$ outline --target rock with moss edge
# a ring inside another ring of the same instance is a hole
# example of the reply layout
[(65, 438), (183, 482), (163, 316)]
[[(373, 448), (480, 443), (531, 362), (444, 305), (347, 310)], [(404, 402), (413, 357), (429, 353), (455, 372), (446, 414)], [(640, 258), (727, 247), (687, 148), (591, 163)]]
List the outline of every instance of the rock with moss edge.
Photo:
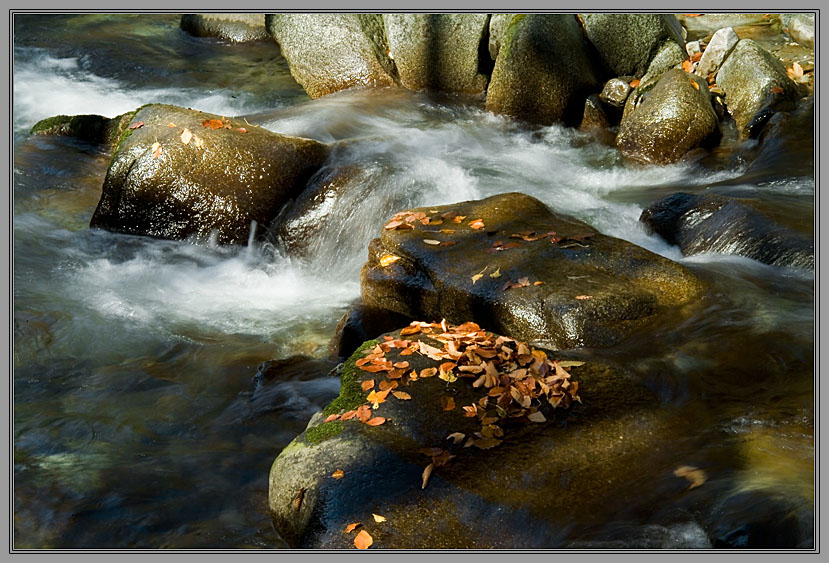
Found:
[(109, 149), (113, 148), (128, 125), (134, 113), (132, 112), (111, 118), (93, 114), (69, 116), (65, 115), (59, 115), (44, 119), (35, 124), (30, 131), (30, 135), (50, 135), (72, 137), (91, 144), (102, 145)]

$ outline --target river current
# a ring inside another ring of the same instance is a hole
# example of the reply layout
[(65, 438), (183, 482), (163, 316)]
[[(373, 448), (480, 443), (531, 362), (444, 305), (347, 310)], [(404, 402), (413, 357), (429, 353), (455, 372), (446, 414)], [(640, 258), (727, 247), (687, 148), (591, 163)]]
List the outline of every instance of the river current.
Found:
[[(608, 352), (659, 393), (662, 408), (700, 416), (699, 434), (677, 436), (677, 449), (693, 450), (701, 467), (708, 463), (708, 487), (716, 491), (719, 478), (745, 491), (761, 490), (801, 504), (795, 522), (808, 537), (814, 505), (814, 274), (770, 267), (745, 258), (716, 254), (683, 257), (678, 249), (647, 233), (637, 219), (648, 203), (676, 191), (699, 193), (709, 190), (763, 200), (786, 225), (809, 235), (813, 231), (815, 174), (781, 167), (742, 181), (748, 163), (736, 158), (714, 166), (692, 160), (669, 166), (635, 167), (585, 133), (558, 126), (531, 129), (458, 100), (405, 91), (347, 91), (311, 101), (291, 76), (275, 42), (236, 45), (192, 37), (178, 29), (179, 15), (15, 15), (13, 46), (13, 253), (14, 546), (18, 548), (285, 548), (267, 515), (267, 475), (274, 457), (339, 390), (336, 377), (290, 378), (276, 382), (268, 405), (251, 402), (253, 379), (260, 362), (299, 354), (324, 359), (337, 322), (359, 296), (359, 271), (370, 243), (389, 216), (406, 207), (445, 204), (519, 190), (539, 198), (554, 210), (578, 217), (606, 234), (625, 239), (681, 263), (712, 284), (705, 312), (679, 326), (659, 326), (644, 339), (631, 338)], [(351, 140), (334, 158), (359, 165), (366, 191), (342, 203), (333, 220), (310, 239), (306, 259), (287, 256), (278, 243), (231, 247), (157, 240), (88, 229), (111, 155), (73, 139), (27, 135), (37, 120), (59, 114), (100, 114), (112, 117), (151, 102), (169, 103), (228, 116), (241, 116), (272, 131), (330, 142)], [(573, 547), (712, 547), (694, 514), (660, 522), (640, 520), (596, 523), (596, 536), (569, 538)]]

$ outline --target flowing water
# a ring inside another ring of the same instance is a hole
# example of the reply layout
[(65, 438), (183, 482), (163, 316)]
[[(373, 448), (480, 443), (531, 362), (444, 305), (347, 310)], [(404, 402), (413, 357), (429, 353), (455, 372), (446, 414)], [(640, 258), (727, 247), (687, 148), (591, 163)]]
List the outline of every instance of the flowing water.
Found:
[[(359, 272), (368, 244), (388, 217), (403, 207), (451, 203), (511, 191), (523, 191), (610, 234), (682, 263), (712, 284), (703, 312), (678, 326), (668, 323), (605, 352), (659, 394), (662, 408), (701, 420), (694, 433), (675, 436), (680, 457), (664, 459), (665, 468), (694, 462), (708, 472), (708, 490), (726, 500), (759, 491), (790, 509), (801, 546), (811, 545), (814, 502), (814, 274), (769, 267), (744, 258), (714, 254), (689, 257), (644, 231), (637, 217), (651, 201), (676, 191), (702, 192), (712, 186), (721, 193), (759, 199), (790, 227), (811, 235), (814, 212), (814, 174), (777, 167), (743, 182), (747, 162), (737, 157), (709, 167), (693, 162), (643, 168), (626, 165), (614, 150), (579, 132), (556, 126), (530, 129), (456, 100), (399, 91), (342, 92), (312, 102), (292, 79), (275, 43), (233, 45), (183, 34), (174, 15), (16, 15), (14, 23), (13, 112), (14, 388), (14, 545), (18, 548), (285, 548), (267, 516), (267, 476), (271, 462), (316, 412), (338, 393), (338, 379), (324, 375), (282, 377), (273, 383), (267, 402), (254, 401), (253, 378), (261, 362), (299, 354), (323, 359), (338, 320), (359, 295)], [(338, 143), (333, 163), (359, 165), (362, 191), (343, 200), (334, 216), (309, 242), (307, 258), (288, 257), (277, 243), (234, 248), (156, 240), (87, 229), (111, 155), (73, 139), (27, 136), (36, 120), (58, 114), (98, 113), (111, 117), (150, 102), (165, 102), (230, 116), (239, 115), (272, 131)], [(664, 522), (626, 513), (562, 542), (573, 547), (711, 547), (698, 514), (665, 512), (677, 499), (665, 498)], [(728, 509), (747, 519), (757, 511), (750, 497)], [(637, 479), (674, 480), (662, 467)]]

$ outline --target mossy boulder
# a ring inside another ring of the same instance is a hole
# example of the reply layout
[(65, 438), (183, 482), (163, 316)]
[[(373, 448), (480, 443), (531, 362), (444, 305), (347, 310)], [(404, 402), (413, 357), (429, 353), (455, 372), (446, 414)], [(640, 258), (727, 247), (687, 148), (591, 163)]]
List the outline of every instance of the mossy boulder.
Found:
[(499, 14), (492, 14), (490, 18), (489, 27), (489, 32), (488, 49), (491, 60), (495, 61), (500, 50), (501, 43), (505, 32), (514, 14), (505, 13)]
[(110, 148), (114, 146), (130, 122), (133, 112), (110, 118), (93, 114), (72, 116), (60, 115), (44, 119), (35, 124), (30, 131), (30, 135), (48, 135), (72, 137), (91, 144), (100, 145)]
[(775, 266), (790, 266), (814, 270), (814, 242), (778, 224), (754, 208), (752, 201), (713, 194), (696, 195), (676, 193), (655, 202), (643, 211), (640, 219), (651, 233), (657, 233), (668, 242), (679, 246), (685, 256), (706, 252), (716, 252), (741, 255)]
[(777, 111), (790, 111), (796, 108), (796, 101), (805, 94), (788, 76), (782, 63), (758, 43), (750, 39), (742, 39), (737, 44), (722, 65), (717, 75), (717, 83), (724, 90), (726, 108), (735, 121), (740, 135), (744, 138), (758, 136), (770, 117)]
[(271, 39), (265, 27), (265, 14), (243, 13), (205, 13), (203, 14), (183, 14), (180, 21), (180, 28), (197, 37), (214, 37), (235, 43)]
[(323, 13), (313, 14), (285, 13), (266, 15), (266, 29), (280, 46), (283, 55), (288, 62), (291, 74), (312, 99), (355, 86), (393, 86), (397, 84), (393, 63), (388, 57), (389, 46), (386, 40), (382, 14), (333, 14)]
[(332, 357), (345, 358), (351, 355), (365, 342), (378, 337), (383, 334), (408, 325), (412, 319), (403, 315), (385, 310), (368, 307), (358, 302), (342, 316), (335, 330), (335, 335), (329, 344), (329, 353)]
[(600, 87), (599, 73), (588, 53), (588, 47), (574, 14), (530, 14), (513, 16), (504, 34), (487, 92), (486, 109), (491, 112), (510, 116), (534, 123), (548, 125), (559, 121), (573, 125), (579, 125), (586, 96)]
[[(417, 224), (414, 229), (383, 229), (381, 236), (370, 244), (368, 261), (361, 271), (361, 292), (364, 305), (390, 310), (413, 318), (461, 322), (470, 320), (516, 338), (543, 341), (555, 348), (612, 345), (668, 308), (692, 302), (703, 287), (701, 282), (682, 266), (625, 241), (603, 235), (582, 221), (555, 213), (533, 197), (518, 193), (508, 193), (481, 200), (402, 212), (398, 216), (420, 213), (443, 223)], [(505, 288), (507, 282), (518, 283), (525, 277), (530, 286)], [(480, 218), (485, 226), (475, 229), (469, 223)], [(466, 217), (461, 223), (440, 216)]]
[(664, 74), (656, 85), (636, 109), (624, 113), (615, 145), (626, 158), (637, 162), (661, 164), (676, 162), (688, 151), (699, 146), (708, 147), (716, 145), (721, 135), (718, 120), (712, 105), (706, 80), (678, 69), (672, 69)]
[[(369, 341), (344, 364), (342, 391), (355, 397), (314, 416), (306, 429), (274, 460), (269, 477), (269, 506), (276, 531), (294, 548), (353, 549), (354, 536), (363, 529), (373, 537), (372, 549), (531, 548), (568, 547), (573, 537), (586, 540), (603, 538), (595, 522), (629, 518), (638, 511), (649, 515), (655, 502), (662, 506), (679, 500), (688, 482), (673, 475), (674, 465), (663, 467), (664, 452), (673, 452), (668, 463), (683, 463), (685, 454), (675, 449), (674, 436), (701, 422), (660, 410), (656, 395), (614, 365), (591, 361), (566, 367), (578, 385), (579, 403), (549, 411), (544, 423), (502, 419), (503, 441), (492, 448), (464, 447), (465, 440), (483, 427), (479, 418), (466, 416), (463, 408), (487, 394), (484, 387), (474, 388), (469, 377), (447, 382), (437, 376), (412, 380), (405, 377), (394, 391), (405, 391), (411, 400), (389, 394), (370, 415), (386, 419), (380, 426), (370, 426), (355, 419), (324, 422), (326, 418), (368, 403), (361, 383), (373, 379), (375, 391), (386, 374), (362, 371), (355, 364), (378, 343)], [(440, 362), (417, 353), (403, 356), (397, 348), (384, 356), (391, 362), (408, 361), (406, 372), (438, 367)], [(423, 472), (432, 460), (421, 448), (441, 448), (457, 457), (433, 469), (424, 487)], [(402, 337), (399, 330), (387, 336), (441, 347), (437, 340), (423, 334)], [(457, 431), (468, 437), (456, 444), (446, 438)], [(358, 528), (346, 534), (346, 525), (360, 523)], [(387, 520), (377, 523), (371, 514), (382, 515)], [(452, 397), (455, 407), (447, 409), (447, 397)], [(564, 359), (548, 352), (549, 359)]]
[(606, 63), (617, 76), (632, 75), (638, 78), (645, 74), (653, 58), (667, 40), (674, 42), (684, 54), (685, 43), (682, 37), (680, 24), (673, 15), (663, 14), (586, 13), (580, 14), (586, 35)]
[[(308, 179), (324, 162), (329, 152), (328, 146), (312, 140), (279, 135), (239, 120), (168, 105), (151, 105), (141, 108), (132, 118), (132, 124), (143, 123), (140, 127), (125, 130), (107, 171), (101, 198), (89, 226), (125, 233), (163, 238), (207, 240), (214, 235), (220, 244), (245, 244), (251, 234), (252, 221), (263, 229), (278, 213), (283, 203), (303, 190)], [(191, 136), (182, 138), (187, 128)]]
[(452, 93), (482, 96), (486, 89), (487, 76), (481, 72), (481, 55), (487, 52), (482, 43), (487, 36), (489, 18), (487, 14), (384, 14), (383, 19), (388, 45), (398, 73), (401, 85), (414, 90), (424, 89)]

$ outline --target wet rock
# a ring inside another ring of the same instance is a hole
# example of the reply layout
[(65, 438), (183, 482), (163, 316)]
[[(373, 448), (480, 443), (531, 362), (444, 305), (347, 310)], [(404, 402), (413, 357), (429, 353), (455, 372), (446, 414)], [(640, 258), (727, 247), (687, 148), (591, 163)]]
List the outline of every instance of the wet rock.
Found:
[(332, 357), (347, 358), (365, 342), (378, 337), (383, 334), (408, 325), (413, 319), (407, 316), (385, 310), (369, 307), (357, 302), (340, 320), (335, 331), (335, 335), (329, 344), (329, 352)]
[[(419, 319), (446, 319), (451, 322), (474, 321), (518, 338), (544, 341), (557, 348), (581, 346), (606, 346), (617, 342), (664, 310), (692, 301), (703, 285), (682, 266), (621, 240), (602, 235), (581, 221), (554, 213), (533, 197), (511, 192), (481, 200), (419, 210), (437, 219), (444, 213), (467, 217), (461, 224), (444, 217), (442, 225), (420, 225), (410, 230), (386, 229), (370, 245), (369, 258), (361, 273), (363, 303)], [(507, 282), (517, 283), (525, 277), (529, 287), (505, 289)], [(520, 236), (538, 237), (554, 231), (557, 242), (552, 243), (549, 235), (530, 242)], [(486, 226), (476, 230), (468, 224), (479, 217)], [(452, 233), (439, 232), (448, 228)]]
[(648, 95), (636, 109), (624, 113), (616, 143), (620, 151), (626, 158), (642, 163), (669, 163), (678, 161), (685, 153), (694, 148), (712, 146), (718, 142), (720, 135), (718, 120), (712, 106), (706, 81), (681, 70), (674, 69), (665, 73)]
[(617, 76), (630, 75), (641, 77), (645, 74), (654, 56), (666, 41), (676, 42), (680, 52), (684, 51), (685, 40), (683, 40), (679, 23), (673, 15), (663, 14), (631, 14), (589, 13), (580, 14), (587, 37), (596, 48), (604, 60)]
[(677, 245), (685, 255), (713, 252), (742, 255), (770, 265), (814, 269), (814, 242), (776, 223), (752, 207), (750, 201), (712, 194), (696, 195), (677, 193), (657, 201), (644, 210), (640, 218), (650, 232), (658, 234), (668, 242)]
[(206, 13), (202, 14), (183, 14), (180, 23), (181, 29), (197, 37), (214, 37), (233, 42), (244, 42), (260, 40), (266, 40), (270, 38), (265, 27), (265, 14), (239, 13)]
[(621, 78), (613, 78), (606, 82), (599, 96), (603, 102), (617, 108), (623, 108), (628, 96), (632, 89), (628, 80)]
[(772, 549), (776, 548), (801, 549), (814, 549), (814, 517), (812, 511), (805, 504), (797, 504), (791, 499), (783, 498), (772, 491), (756, 490), (748, 490), (731, 495), (721, 502), (714, 513), (709, 532), (713, 549)]
[(741, 39), (722, 65), (717, 75), (717, 83), (725, 91), (725, 100), (728, 111), (734, 119), (742, 137), (756, 137), (774, 112), (781, 111), (789, 111), (794, 109), (796, 100), (803, 96), (798, 87), (787, 75), (785, 67), (772, 55), (756, 42), (750, 39)]
[[(126, 130), (121, 138), (106, 175), (101, 199), (89, 226), (125, 233), (163, 238), (207, 240), (215, 234), (217, 242), (224, 244), (245, 244), (249, 238), (253, 221), (264, 228), (277, 214), (283, 203), (300, 192), (308, 179), (328, 157), (329, 147), (315, 141), (280, 135), (235, 119), (224, 119), (220, 116), (161, 104), (145, 106), (131, 116), (130, 123), (143, 122), (142, 127)], [(187, 143), (182, 141), (185, 128), (192, 136)], [(213, 125), (222, 124), (216, 129), (204, 125), (206, 120), (213, 120)]]
[(679, 22), (688, 32), (688, 41), (705, 39), (721, 28), (732, 27), (739, 37), (759, 36), (772, 37), (780, 32), (782, 28), (781, 17), (776, 14), (750, 13), (711, 13), (695, 16), (689, 16), (681, 14), (676, 15)]
[(739, 40), (737, 35), (731, 27), (719, 29), (713, 36), (706, 48), (695, 70), (695, 74), (702, 77), (706, 77), (710, 74), (716, 72), (720, 67), (725, 59)]
[(782, 20), (786, 31), (793, 40), (801, 45), (814, 49), (815, 45), (815, 16), (812, 12), (811, 14), (784, 14)]
[(697, 53), (700, 53), (702, 50), (699, 41), (694, 41), (686, 43), (686, 52), (690, 58)]
[[(385, 381), (384, 373), (368, 373), (354, 366), (377, 342), (369, 341), (344, 364), (340, 397), (310, 420), (308, 428), (283, 450), (272, 465), (269, 481), (269, 504), (275, 528), (292, 548), (352, 548), (355, 535), (363, 529), (373, 537), (373, 548), (560, 548), (575, 527), (584, 526), (583, 538), (590, 538), (590, 524), (605, 517), (614, 518), (619, 505), (642, 510), (663, 497), (660, 484), (630, 478), (652, 468), (657, 451), (671, 448), (671, 422), (655, 414), (653, 394), (612, 366), (592, 361), (569, 369), (583, 403), (549, 412), (547, 423), (504, 423), (503, 443), (491, 449), (465, 448), (446, 439), (450, 433), (461, 432), (467, 437), (482, 428), (478, 418), (463, 416), (462, 406), (477, 402), (487, 391), (471, 386), (473, 379), (461, 378), (449, 383), (436, 377), (422, 378), (397, 387), (410, 395), (412, 400), (401, 400), (390, 394), (370, 415), (386, 418), (386, 422), (373, 428), (355, 419), (323, 423), (324, 418), (365, 404), (368, 392), (361, 389), (363, 380)], [(421, 475), (431, 459), (417, 450), (431, 447), (444, 448), (458, 457), (434, 469), (425, 487)], [(394, 349), (385, 355), (391, 362), (409, 361), (407, 371), (439, 366), (439, 362), (417, 353), (403, 357)], [(402, 337), (440, 347), (435, 340), (420, 334)], [(455, 409), (445, 410), (440, 397), (453, 397)], [(353, 533), (343, 533), (349, 523), (362, 523)], [(664, 480), (675, 487), (676, 478), (667, 470)], [(375, 523), (372, 513), (386, 517), (386, 522)], [(338, 469), (344, 473), (339, 480), (331, 476)]]
[(590, 133), (600, 142), (609, 146), (613, 144), (616, 135), (611, 130), (612, 124), (604, 105), (597, 94), (592, 94), (586, 99), (583, 118), (578, 130)]
[(515, 14), (492, 14), (490, 19), (489, 28), (489, 36), (488, 49), (492, 60), (496, 61), (504, 34), (512, 18)]
[(814, 96), (810, 95), (799, 102), (797, 108), (792, 112), (777, 112), (770, 118), (759, 139), (760, 144), (745, 173), (741, 178), (743, 182), (756, 178), (766, 181), (775, 177), (811, 176), (814, 172)]
[(673, 41), (666, 41), (659, 49), (652, 59), (647, 71), (641, 79), (636, 88), (634, 88), (628, 97), (624, 109), (625, 115), (638, 107), (649, 93), (656, 85), (665, 73), (672, 68), (676, 67), (684, 60), (685, 56), (678, 44)]
[(507, 115), (535, 123), (550, 124), (560, 121), (576, 125), (580, 120), (585, 97), (599, 86), (598, 74), (590, 58), (578, 22), (572, 14), (531, 14), (513, 16), (505, 32), (487, 93), (486, 109), (494, 113)]
[(489, 18), (487, 14), (468, 14), (383, 14), (383, 20), (389, 47), (402, 85), (407, 88), (415, 90), (428, 89), (442, 92), (475, 95), (483, 95), (486, 89), (487, 77), (479, 71), (479, 58), (481, 54), (482, 42), (487, 33)]
[(131, 114), (123, 114), (113, 118), (108, 118), (98, 115), (79, 115), (73, 116), (59, 115), (42, 120), (35, 124), (30, 131), (30, 135), (48, 135), (72, 137), (91, 144), (100, 145), (111, 148), (115, 145), (119, 138), (130, 122)]
[(382, 16), (378, 14), (267, 14), (266, 19), (266, 28), (280, 46), (283, 55), (289, 64), (291, 74), (313, 99), (333, 92), (356, 86), (396, 86), (393, 64), (387, 55), (389, 50), (385, 35)]

